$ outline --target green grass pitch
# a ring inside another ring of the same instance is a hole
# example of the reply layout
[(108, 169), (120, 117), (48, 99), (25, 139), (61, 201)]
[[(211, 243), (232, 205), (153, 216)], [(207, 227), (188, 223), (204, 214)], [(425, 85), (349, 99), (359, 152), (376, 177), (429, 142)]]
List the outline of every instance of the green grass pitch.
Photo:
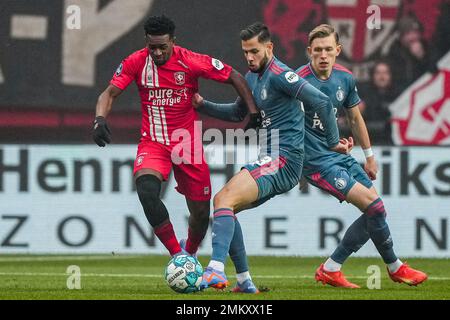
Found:
[[(361, 289), (350, 289), (335, 288), (316, 283), (314, 279), (314, 271), (324, 258), (284, 257), (250, 257), (249, 260), (254, 281), (258, 287), (266, 287), (270, 290), (257, 295), (235, 294), (228, 290), (220, 291), (213, 289), (188, 295), (175, 293), (166, 285), (163, 277), (164, 267), (169, 260), (167, 256), (94, 255), (80, 256), (72, 256), (0, 255), (0, 299), (140, 299), (155, 300), (159, 299), (170, 300), (238, 300), (242, 299), (269, 300), (292, 300), (315, 299), (319, 300), (348, 299), (417, 299), (450, 300), (450, 259), (421, 259), (417, 258), (405, 259), (412, 266), (428, 273), (429, 279), (417, 288), (392, 282), (389, 278), (381, 260), (374, 258), (350, 258), (345, 265), (343, 271), (349, 280), (360, 285)], [(69, 265), (79, 266), (81, 273), (81, 289), (68, 290), (66, 282), (68, 278), (66, 271)], [(381, 289), (367, 289), (367, 268), (371, 265), (378, 265), (381, 270)], [(234, 268), (228, 263), (226, 271), (232, 287), (235, 283)], [(208, 257), (198, 258), (204, 267), (207, 263)]]

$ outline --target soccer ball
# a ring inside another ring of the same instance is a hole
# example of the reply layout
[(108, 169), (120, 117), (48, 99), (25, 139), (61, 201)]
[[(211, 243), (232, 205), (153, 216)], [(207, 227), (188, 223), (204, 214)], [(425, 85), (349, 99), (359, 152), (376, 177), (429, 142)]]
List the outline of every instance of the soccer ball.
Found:
[(170, 288), (179, 293), (189, 293), (199, 291), (201, 280), (202, 282), (203, 269), (198, 259), (192, 256), (188, 255), (178, 255), (170, 260), (167, 265), (165, 271), (165, 279)]

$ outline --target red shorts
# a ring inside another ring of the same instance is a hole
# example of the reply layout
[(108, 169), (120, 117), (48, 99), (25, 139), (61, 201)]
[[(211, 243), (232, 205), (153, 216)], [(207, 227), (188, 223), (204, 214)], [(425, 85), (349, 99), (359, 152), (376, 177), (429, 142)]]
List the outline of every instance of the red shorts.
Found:
[(134, 165), (133, 175), (141, 169), (151, 169), (157, 171), (162, 174), (164, 181), (168, 180), (172, 167), (174, 172), (174, 176), (177, 183), (176, 190), (191, 200), (196, 201), (209, 201), (211, 198), (211, 185), (209, 168), (205, 160), (202, 146), (197, 148), (197, 152), (193, 155), (188, 152), (181, 152), (180, 145), (174, 146), (169, 146), (156, 142), (142, 139), (138, 146), (136, 159)]

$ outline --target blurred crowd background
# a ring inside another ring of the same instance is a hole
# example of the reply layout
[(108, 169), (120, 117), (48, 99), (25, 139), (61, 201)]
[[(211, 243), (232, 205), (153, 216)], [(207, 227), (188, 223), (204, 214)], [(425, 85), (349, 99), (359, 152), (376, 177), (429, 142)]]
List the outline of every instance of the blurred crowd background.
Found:
[[(97, 97), (107, 85), (115, 70), (123, 58), (144, 46), (143, 22), (150, 15), (166, 14), (176, 22), (177, 43), (194, 51), (206, 53), (232, 65), (243, 74), (247, 71), (240, 47), (239, 30), (258, 19), (270, 27), (274, 38), (276, 55), (294, 69), (308, 62), (306, 51), (308, 31), (320, 23), (331, 23), (340, 34), (344, 51), (337, 61), (352, 71), (357, 80), (358, 90), (363, 101), (361, 108), (375, 145), (450, 145), (450, 25), (450, 0), (444, 0), (263, 0), (238, 0), (224, 1), (190, 0), (185, 1), (169, 0), (42, 0), (38, 1), (0, 0), (0, 143), (91, 143), (90, 133)], [(114, 107), (110, 119), (114, 143), (136, 143), (139, 137), (140, 105), (136, 88), (131, 86)], [(233, 89), (202, 80), (199, 90), (205, 97), (221, 101), (230, 101), (236, 97)], [(204, 129), (215, 127), (222, 129), (239, 126), (201, 116)], [(79, 28), (72, 29), (74, 16), (73, 5), (77, 6), (81, 18)], [(345, 121), (341, 118), (342, 135), (349, 135)], [(376, 13), (380, 19), (378, 27), (371, 19), (377, 18)]]

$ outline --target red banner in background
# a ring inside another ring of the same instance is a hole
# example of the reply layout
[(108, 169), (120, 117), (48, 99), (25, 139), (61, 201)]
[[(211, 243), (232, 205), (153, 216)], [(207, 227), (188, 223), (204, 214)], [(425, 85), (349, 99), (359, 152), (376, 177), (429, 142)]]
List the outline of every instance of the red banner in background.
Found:
[(439, 62), (439, 71), (433, 75), (427, 74), (423, 76), (406, 90), (403, 93), (390, 107), (392, 114), (392, 126), (393, 130), (392, 137), (395, 144), (402, 145), (446, 145), (450, 144), (450, 52)]
[[(343, 45), (343, 52), (338, 59), (340, 63), (351, 69), (361, 88), (369, 78), (369, 71), (376, 60), (398, 50), (392, 45), (397, 38), (400, 17), (406, 15), (414, 16), (423, 27), (423, 36), (434, 48), (439, 47), (439, 57), (449, 50), (445, 45), (448, 33), (448, 10), (444, 6), (449, 0), (259, 0), (232, 1), (225, 7), (222, 1), (200, 0), (184, 0), (185, 10), (180, 10), (180, 0), (140, 0), (130, 5), (121, 0), (98, 1), (82, 0), (52, 1), (2, 0), (0, 14), (0, 125), (0, 142), (72, 141), (77, 142), (91, 141), (88, 132), (98, 96), (105, 88), (121, 60), (144, 45), (143, 22), (148, 15), (169, 14), (177, 24), (177, 43), (195, 51), (209, 54), (230, 64), (242, 73), (248, 71), (240, 48), (239, 30), (256, 21), (263, 21), (270, 27), (275, 43), (275, 54), (294, 69), (307, 62), (306, 52), (308, 33), (320, 23), (329, 23), (336, 27)], [(119, 120), (112, 122), (116, 142), (126, 143), (134, 140), (130, 136), (139, 135), (139, 129), (129, 121), (119, 121), (125, 116), (140, 120), (139, 96), (132, 85), (115, 103), (112, 116)], [(203, 81), (200, 86), (202, 95), (220, 101), (233, 101), (237, 95), (231, 87), (219, 85), (211, 81)], [(81, 29), (67, 29), (67, 23), (70, 19), (69, 5), (79, 5), (81, 15)], [(371, 30), (367, 25), (367, 20), (372, 14), (368, 8), (376, 4), (381, 16), (381, 28)], [(424, 113), (423, 120), (435, 123), (434, 114), (446, 114), (444, 102), (441, 107), (435, 106)], [(205, 127), (228, 128), (234, 125), (204, 116)], [(418, 98), (423, 90), (430, 96), (437, 96), (435, 82), (430, 82), (429, 86), (415, 93)], [(439, 142), (445, 141), (446, 125), (440, 125), (436, 135)], [(394, 122), (406, 133), (412, 128), (401, 122)], [(436, 80), (447, 84), (448, 76), (437, 76)], [(80, 38), (90, 42), (80, 47)], [(411, 141), (403, 137), (398, 143)], [(397, 115), (395, 120), (407, 121)], [(118, 28), (117, 21), (122, 21)]]
[[(264, 21), (269, 26), (276, 41), (280, 44), (277, 54), (293, 66), (300, 57), (306, 57), (306, 49), (308, 45), (308, 33), (316, 26), (322, 23), (331, 24), (339, 34), (343, 50), (338, 60), (352, 70), (359, 84), (369, 81), (371, 69), (379, 59), (389, 59), (392, 52), (396, 53), (400, 31), (409, 30), (402, 18), (409, 17), (420, 25), (421, 35), (431, 49), (438, 45), (434, 37), (439, 31), (442, 35), (442, 21), (438, 27), (438, 19), (443, 20), (441, 9), (449, 0), (325, 0), (321, 1), (269, 0), (263, 10)], [(439, 145), (450, 144), (450, 70), (441, 68), (439, 73), (422, 77), (407, 89), (393, 104), (390, 109), (392, 112), (393, 142), (399, 145)], [(373, 8), (379, 9), (380, 28), (371, 28), (369, 24), (371, 17), (374, 13)], [(441, 65), (450, 65), (450, 57), (441, 60)], [(403, 87), (401, 83), (395, 82), (399, 89)], [(398, 78), (398, 74), (394, 74), (393, 81)], [(390, 62), (402, 63), (401, 59)], [(428, 58), (432, 55), (430, 50)]]
[[(406, 16), (414, 16), (423, 27), (425, 40), (430, 40), (435, 31), (440, 6), (445, 0), (432, 0), (428, 1), (420, 0), (411, 1), (393, 0), (330, 0), (318, 1), (308, 0), (304, 1), (290, 0), (269, 0), (263, 10), (264, 21), (270, 27), (272, 34), (278, 38), (284, 52), (280, 56), (289, 62), (298, 60), (298, 56), (305, 56), (305, 50), (308, 45), (308, 34), (313, 28), (321, 23), (327, 23), (333, 25), (339, 34), (343, 50), (340, 59), (341, 63), (350, 68), (359, 80), (366, 81), (369, 75), (369, 71), (375, 60), (386, 54), (391, 46), (398, 36), (398, 23), (400, 18)], [(374, 5), (379, 9), (381, 28), (370, 28), (366, 25), (374, 13), (370, 8)]]
[(269, 0), (263, 10), (263, 15), (265, 23), (269, 26), (272, 34), (278, 37), (281, 45), (286, 52), (284, 58), (288, 60), (292, 59), (297, 55), (303, 55), (304, 52), (296, 52), (296, 43), (300, 42), (306, 46), (308, 39), (308, 34), (313, 26), (320, 24), (323, 19), (324, 5), (312, 0), (299, 1), (293, 0)]

